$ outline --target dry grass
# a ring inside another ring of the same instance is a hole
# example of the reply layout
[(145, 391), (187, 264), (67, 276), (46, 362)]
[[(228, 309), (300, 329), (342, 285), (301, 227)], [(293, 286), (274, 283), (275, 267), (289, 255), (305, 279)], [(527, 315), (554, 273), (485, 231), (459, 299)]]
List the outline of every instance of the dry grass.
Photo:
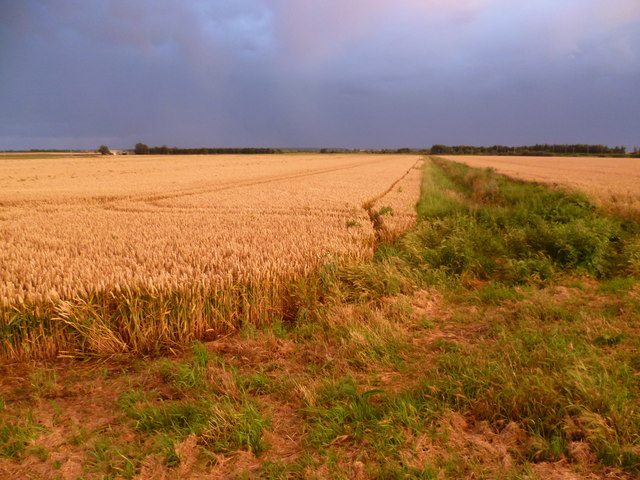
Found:
[(452, 156), (443, 158), (464, 163), (472, 167), (480, 168), (489, 167), (494, 168), (497, 172), (519, 179), (566, 187), (582, 191), (591, 197), (596, 204), (614, 213), (624, 215), (636, 220), (640, 219), (640, 160), (632, 158), (544, 157), (498, 156)]
[[(133, 340), (104, 336), (112, 327), (96, 304), (105, 305), (105, 294), (115, 294), (121, 304), (139, 301), (138, 291), (155, 298), (181, 292), (181, 311), (193, 310), (191, 317), (204, 316), (198, 327), (188, 327), (178, 336), (188, 339), (195, 329), (201, 333), (217, 322), (233, 323), (234, 318), (219, 318), (237, 307), (216, 302), (213, 314), (198, 300), (205, 293), (233, 303), (227, 292), (250, 285), (257, 311), (273, 308), (283, 293), (278, 286), (314, 272), (323, 262), (363, 260), (371, 256), (377, 235), (363, 205), (388, 208), (382, 226), (390, 237), (411, 226), (415, 218), (414, 205), (419, 195), (420, 171), (413, 168), (420, 159), (414, 156), (348, 155), (236, 155), (222, 156), (102, 157), (4, 160), (0, 188), (0, 305), (4, 310), (4, 323), (10, 322), (7, 311), (32, 311), (38, 303), (47, 303), (55, 313), (47, 316), (56, 323), (70, 325), (91, 343), (100, 338), (101, 345), (92, 345), (91, 350), (105, 353), (124, 350)], [(148, 328), (157, 331), (171, 322), (164, 312), (175, 308), (174, 304), (153, 310), (160, 319)], [(102, 327), (92, 320), (89, 327), (74, 320), (80, 308), (83, 317), (101, 319)], [(148, 308), (133, 306), (127, 311), (151, 313)], [(236, 299), (245, 295), (236, 291)]]

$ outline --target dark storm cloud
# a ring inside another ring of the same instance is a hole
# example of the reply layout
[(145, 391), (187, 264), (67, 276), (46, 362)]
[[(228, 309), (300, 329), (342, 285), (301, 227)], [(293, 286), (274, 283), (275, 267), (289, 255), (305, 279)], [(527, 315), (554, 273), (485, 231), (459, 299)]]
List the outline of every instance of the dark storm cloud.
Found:
[(42, 147), (130, 147), (137, 142), (185, 146), (226, 145), (397, 147), (402, 146), (427, 146), (433, 143), (470, 143), (595, 142), (632, 145), (639, 143), (640, 73), (640, 3), (635, 0), (564, 0), (531, 2), (508, 0), (368, 0), (331, 0), (302, 2), (295, 0), (82, 1), (0, 0), (0, 149)]

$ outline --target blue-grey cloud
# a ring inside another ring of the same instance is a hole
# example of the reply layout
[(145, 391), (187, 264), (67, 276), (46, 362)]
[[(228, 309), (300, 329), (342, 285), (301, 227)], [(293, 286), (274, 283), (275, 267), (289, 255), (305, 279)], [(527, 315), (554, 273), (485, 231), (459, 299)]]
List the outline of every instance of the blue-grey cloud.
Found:
[(368, 0), (329, 0), (305, 3), (295, 0), (103, 0), (90, 3), (82, 0), (0, 0), (0, 149), (42, 147), (95, 147), (99, 142), (122, 148), (138, 142), (190, 146), (208, 145), (339, 146), (368, 147), (427, 146), (434, 142), (470, 143), (596, 142), (632, 145), (639, 143), (640, 73), (640, 3), (636, 0), (542, 0), (538, 2), (507, 0)]

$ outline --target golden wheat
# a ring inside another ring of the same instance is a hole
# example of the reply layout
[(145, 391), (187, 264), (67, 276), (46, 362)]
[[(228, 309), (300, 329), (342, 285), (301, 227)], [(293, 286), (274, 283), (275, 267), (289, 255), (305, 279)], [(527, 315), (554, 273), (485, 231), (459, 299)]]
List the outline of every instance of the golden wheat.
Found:
[(371, 256), (377, 236), (366, 208), (386, 208), (383, 223), (377, 226), (392, 238), (414, 222), (420, 182), (417, 157), (398, 155), (266, 155), (262, 156), (104, 157), (4, 160), (0, 184), (0, 321), (12, 338), (4, 346), (5, 357), (32, 357), (36, 351), (47, 351), (47, 356), (78, 347), (100, 353), (150, 349), (147, 339), (161, 339), (165, 344), (200, 337), (206, 332), (247, 319), (258, 320), (287, 306), (283, 284), (310, 274), (325, 262), (362, 260)]
[[(235, 157), (197, 157), (191, 166), (189, 158), (97, 159), (56, 163), (25, 162), (24, 172), (18, 174), (19, 164), (6, 170), (16, 179), (36, 168), (40, 173), (31, 179), (31, 189), (7, 185), (11, 179), (3, 178), (2, 210), (0, 292), (3, 303), (70, 297), (77, 293), (116, 287), (178, 289), (189, 285), (218, 286), (308, 273), (327, 257), (362, 259), (371, 254), (373, 230), (361, 205), (382, 191), (412, 167), (417, 158), (402, 156), (279, 156)], [(393, 214), (388, 217), (390, 229), (406, 228), (413, 217), (412, 202), (417, 201), (418, 176), (414, 174), (388, 195)]]
[(640, 219), (640, 159), (630, 158), (551, 157), (474, 156), (451, 156), (443, 158), (464, 163), (473, 167), (490, 167), (503, 174), (519, 179), (544, 183), (579, 190), (587, 194), (598, 205), (613, 212)]

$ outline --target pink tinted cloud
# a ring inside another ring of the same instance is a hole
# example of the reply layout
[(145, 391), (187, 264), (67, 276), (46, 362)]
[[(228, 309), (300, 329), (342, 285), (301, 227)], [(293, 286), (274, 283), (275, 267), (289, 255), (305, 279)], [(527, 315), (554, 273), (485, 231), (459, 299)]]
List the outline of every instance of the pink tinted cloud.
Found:
[(268, 3), (275, 13), (275, 30), (283, 52), (288, 55), (292, 54), (301, 61), (315, 62), (320, 61), (339, 53), (344, 46), (358, 41), (396, 21), (401, 23), (402, 19), (411, 18), (415, 21), (422, 19), (426, 29), (431, 21), (461, 22), (471, 20), (484, 9), (499, 0), (458, 0), (454, 2), (447, 0), (340, 0), (309, 1), (288, 0), (276, 0)]
[(617, 27), (640, 20), (640, 1), (636, 0), (615, 0), (617, 1), (599, 2), (595, 2), (592, 6), (595, 15), (605, 23), (609, 28), (613, 28)]
[[(552, 58), (561, 58), (576, 59), (588, 53), (591, 62), (615, 64), (620, 61), (628, 65), (638, 62), (639, 46), (633, 35), (630, 36), (629, 26), (640, 21), (640, 0), (617, 0), (605, 2), (598, 0), (583, 0), (582, 2), (559, 4), (551, 10), (547, 8), (537, 12), (535, 19), (531, 23), (534, 32), (538, 32), (538, 40), (544, 48), (543, 52)], [(531, 38), (536, 38), (530, 31)]]

